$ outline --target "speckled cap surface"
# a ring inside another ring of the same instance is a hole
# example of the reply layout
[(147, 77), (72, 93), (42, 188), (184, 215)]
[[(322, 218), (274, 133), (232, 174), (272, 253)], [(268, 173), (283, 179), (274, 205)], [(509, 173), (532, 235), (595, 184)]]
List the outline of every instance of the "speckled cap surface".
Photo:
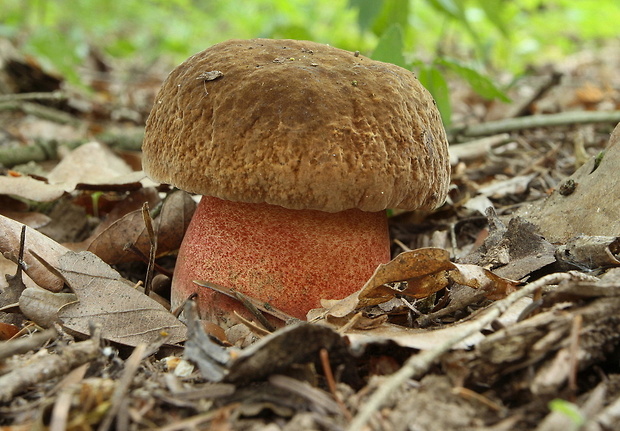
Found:
[(311, 209), (332, 212), (353, 208), (369, 211), (397, 208), (407, 209), (432, 208), (442, 203), (447, 193), (450, 171), (447, 140), (439, 113), (431, 96), (410, 71), (343, 50), (309, 41), (255, 39), (225, 41), (191, 57), (172, 71), (160, 89), (147, 122), (143, 150), (143, 169), (154, 180), (172, 184), (187, 191), (234, 201), (271, 204), (293, 209)]

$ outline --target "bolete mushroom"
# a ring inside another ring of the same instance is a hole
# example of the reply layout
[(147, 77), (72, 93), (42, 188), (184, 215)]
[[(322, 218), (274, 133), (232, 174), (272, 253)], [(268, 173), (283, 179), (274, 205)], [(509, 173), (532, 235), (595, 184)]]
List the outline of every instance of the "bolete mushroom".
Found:
[(197, 291), (199, 310), (203, 318), (225, 325), (232, 309), (241, 309), (236, 301), (194, 284), (193, 280), (204, 280), (228, 287), (270, 304), (297, 318), (304, 318), (308, 310), (318, 307), (322, 298), (342, 298), (362, 287), (378, 265), (391, 258), (385, 208), (432, 209), (445, 200), (450, 174), (447, 139), (434, 100), (410, 71), (330, 46), (307, 41), (256, 39), (224, 41), (192, 56), (170, 73), (158, 94), (147, 122), (143, 150), (145, 171), (151, 178), (203, 195), (179, 251), (172, 287), (173, 306)]

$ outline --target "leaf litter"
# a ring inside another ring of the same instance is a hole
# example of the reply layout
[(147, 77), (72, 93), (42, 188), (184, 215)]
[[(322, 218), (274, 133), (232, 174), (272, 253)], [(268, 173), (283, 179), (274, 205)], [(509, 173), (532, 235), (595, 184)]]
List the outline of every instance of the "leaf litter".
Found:
[[(589, 431), (620, 427), (617, 360), (620, 306), (618, 203), (616, 177), (618, 133), (609, 138), (614, 122), (603, 115), (580, 118), (620, 106), (616, 94), (583, 78), (580, 71), (588, 67), (594, 74), (599, 61), (579, 59), (563, 66), (564, 80), (550, 79), (547, 70), (521, 83), (521, 91), (533, 94), (511, 106), (487, 102), (468, 92), (455, 102), (454, 122), (466, 128), (451, 130), (453, 178), (448, 203), (434, 212), (394, 213), (390, 220), (394, 260), (379, 267), (371, 279), (349, 298), (325, 299), (322, 309), (311, 311), (306, 322), (294, 322), (266, 336), (257, 323), (240, 324), (213, 338), (214, 328), (192, 317), (190, 301), (182, 323), (166, 306), (166, 294), (147, 296), (141, 291), (153, 240), (145, 228), (142, 205), (148, 201), (157, 243), (155, 269), (164, 286), (174, 267), (174, 255), (196, 205), (189, 195), (145, 180), (135, 165), (135, 156), (105, 147), (122, 141), (139, 150), (139, 132), (160, 81), (152, 82), (147, 101), (135, 100), (118, 116), (112, 105), (74, 93), (67, 96), (79, 110), (38, 113), (0, 112), (0, 124), (24, 142), (0, 142), (0, 215), (0, 247), (4, 277), (0, 282), (1, 329), (0, 356), (0, 425), (56, 426), (71, 417), (73, 429), (105, 426), (126, 417), (135, 428), (223, 427), (227, 429), (411, 429), (558, 429), (567, 425), (551, 406), (561, 401), (579, 413)], [(22, 147), (47, 148), (45, 142), (33, 143), (58, 129), (67, 141), (81, 138), (85, 144), (65, 153), (62, 163), (46, 160), (20, 165), (4, 162), (2, 150), (10, 145), (12, 161)], [(110, 129), (113, 137), (92, 138), (89, 129)], [(106, 101), (120, 97), (109, 88)], [(33, 137), (24, 130), (48, 131)], [(539, 82), (548, 82), (545, 91), (537, 91)], [(21, 220), (28, 223), (23, 241)], [(91, 113), (104, 120), (95, 125)]]

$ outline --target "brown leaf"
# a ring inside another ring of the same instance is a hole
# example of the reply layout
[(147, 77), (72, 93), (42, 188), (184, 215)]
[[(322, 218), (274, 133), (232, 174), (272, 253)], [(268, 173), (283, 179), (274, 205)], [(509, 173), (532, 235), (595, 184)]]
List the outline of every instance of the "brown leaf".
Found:
[(500, 277), (485, 269), (475, 265), (459, 264), (454, 264), (457, 270), (450, 274), (452, 280), (457, 283), (477, 289), (485, 290), (485, 296), (490, 299), (495, 300), (503, 298), (514, 291), (516, 288), (516, 282)]
[(6, 323), (0, 322), (0, 340), (4, 341), (9, 339), (15, 336), (19, 331), (19, 327), (15, 325)]
[(25, 212), (17, 211), (10, 211), (0, 210), (0, 214), (24, 224), (25, 224), (32, 228), (37, 229), (43, 227), (51, 221), (50, 217), (44, 214), (38, 212), (24, 211)]
[(189, 194), (183, 191), (175, 191), (166, 198), (160, 215), (157, 219), (158, 254), (162, 254), (177, 250), (180, 246), (186, 230), (196, 209), (196, 203)]
[(617, 169), (620, 164), (620, 125), (617, 125), (612, 134), (605, 150), (589, 160), (567, 179), (575, 185), (573, 193), (561, 192), (559, 187), (547, 198), (522, 207), (517, 213), (532, 222), (539, 227), (541, 234), (549, 241), (555, 243), (562, 243), (579, 234), (589, 235), (620, 236), (620, 176)]
[[(135, 210), (115, 222), (97, 236), (91, 243), (88, 249), (109, 264), (116, 264), (122, 262), (138, 260), (138, 256), (127, 247), (131, 245), (141, 251), (144, 256), (149, 256), (150, 243), (141, 210)], [(195, 203), (187, 193), (181, 191), (177, 191), (168, 196), (156, 221), (157, 237), (158, 243), (157, 250), (159, 255), (164, 255), (178, 249), (190, 220), (196, 207)]]
[(128, 246), (133, 245), (147, 256), (150, 245), (146, 235), (144, 222), (141, 210), (135, 210), (116, 221), (94, 239), (86, 250), (95, 254), (108, 264), (117, 264), (124, 261), (133, 261), (138, 260), (137, 255), (129, 250)]
[(29, 319), (33, 321), (38, 325), (44, 328), (50, 327), (55, 323), (59, 323), (58, 311), (65, 305), (78, 301), (74, 293), (55, 293), (36, 287), (25, 288), (19, 299), (19, 307), (21, 312)]
[[(329, 316), (343, 317), (360, 308), (376, 305), (389, 301), (397, 294), (406, 295), (415, 298), (424, 298), (446, 287), (453, 282), (484, 290), (486, 296), (491, 299), (501, 298), (514, 289), (515, 283), (474, 265), (460, 265), (452, 263), (449, 259), (449, 252), (443, 249), (435, 248), (423, 248), (402, 253), (388, 263), (379, 266), (371, 278), (360, 291), (353, 294), (331, 306), (328, 311)], [(390, 287), (385, 284), (406, 281), (407, 285), (404, 290)]]
[(68, 252), (61, 257), (56, 268), (77, 296), (79, 301), (62, 307), (59, 312), (59, 317), (65, 327), (84, 335), (88, 334), (91, 322), (101, 325), (103, 329), (102, 336), (112, 341), (132, 346), (142, 343), (157, 342), (165, 333), (171, 336), (169, 343), (178, 343), (185, 340), (186, 327), (167, 310), (163, 306), (134, 288), (114, 270), (90, 252)]
[[(380, 265), (360, 293), (360, 306), (364, 307), (384, 302), (392, 298), (395, 293), (403, 293), (415, 298), (424, 298), (448, 285), (447, 271), (454, 269), (454, 265), (449, 259), (449, 252), (443, 249), (435, 248), (423, 248), (400, 254), (387, 264)], [(408, 281), (408, 286), (404, 293), (390, 288), (386, 290), (385, 284), (399, 281)]]

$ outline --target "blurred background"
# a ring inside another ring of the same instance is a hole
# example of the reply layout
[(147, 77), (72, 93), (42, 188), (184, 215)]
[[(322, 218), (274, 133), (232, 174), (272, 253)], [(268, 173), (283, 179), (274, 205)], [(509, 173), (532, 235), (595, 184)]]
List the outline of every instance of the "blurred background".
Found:
[(507, 91), (535, 69), (544, 67), (577, 52), (602, 49), (619, 38), (620, 6), (617, 0), (249, 0), (150, 0), (126, 0), (119, 2), (104, 0), (3, 0), (0, 16), (0, 39), (9, 40), (14, 47), (48, 72), (58, 74), (70, 84), (93, 90), (96, 72), (117, 71), (116, 79), (141, 80), (150, 75), (158, 79), (187, 56), (226, 39), (259, 37), (305, 39), (326, 43), (400, 65), (415, 71), (423, 83), (434, 94), (447, 126), (452, 122), (451, 94), (456, 86), (464, 84), (485, 99), (508, 102)]

